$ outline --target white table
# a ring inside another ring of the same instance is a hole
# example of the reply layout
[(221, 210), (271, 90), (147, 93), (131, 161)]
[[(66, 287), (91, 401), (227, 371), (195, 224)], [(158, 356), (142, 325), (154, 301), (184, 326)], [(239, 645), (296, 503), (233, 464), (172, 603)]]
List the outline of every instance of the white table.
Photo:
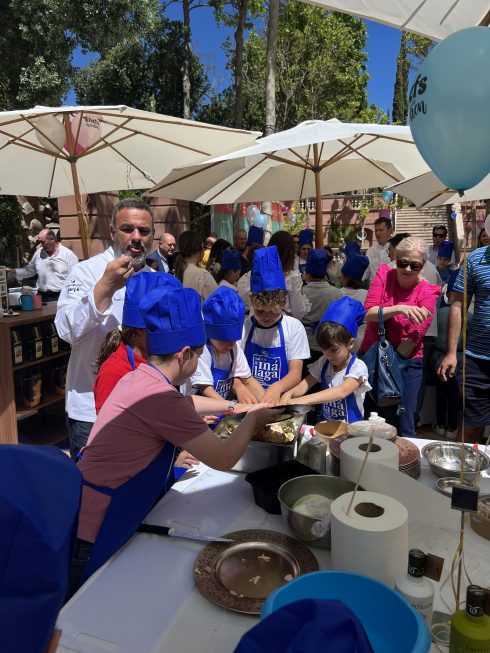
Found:
[[(216, 606), (203, 597), (195, 586), (192, 572), (194, 559), (204, 544), (200, 542), (138, 533), (131, 541), (88, 581), (62, 610), (58, 621), (63, 633), (58, 653), (231, 653), (243, 634), (257, 622), (257, 617), (232, 612)], [(213, 534), (250, 528), (260, 528), (289, 533), (280, 516), (270, 515), (254, 504), (251, 488), (242, 474), (218, 472), (201, 465), (196, 473), (186, 474), (160, 502), (148, 517), (148, 523), (199, 526), (201, 532)], [(443, 579), (456, 549), (459, 534), (447, 530), (423, 526), (410, 528), (410, 544), (444, 557), (446, 561)], [(465, 543), (466, 564), (473, 583), (490, 586), (490, 547), (487, 541), (475, 534), (468, 524)], [(449, 583), (440, 590), (440, 583), (436, 588), (435, 609), (445, 610), (441, 599), (452, 600)], [(312, 548), (321, 569), (330, 569), (330, 551)], [(422, 460), (421, 482), (434, 488), (435, 478)], [(482, 492), (490, 492), (490, 477), (487, 472), (479, 485)], [(421, 447), (428, 441), (413, 440)]]

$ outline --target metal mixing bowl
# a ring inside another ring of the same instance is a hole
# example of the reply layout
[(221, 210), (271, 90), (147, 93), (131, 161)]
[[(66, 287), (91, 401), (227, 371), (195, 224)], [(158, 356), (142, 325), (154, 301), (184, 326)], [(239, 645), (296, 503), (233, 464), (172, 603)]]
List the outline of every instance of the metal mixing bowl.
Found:
[[(439, 477), (459, 477), (461, 468), (461, 443), (433, 442), (424, 446), (421, 453), (428, 462), (433, 473)], [(490, 459), (482, 452), (474, 448), (470, 445), (465, 444), (464, 449), (463, 470), (464, 480), (472, 482), (476, 480), (480, 471), (484, 471), (490, 465)]]
[(304, 542), (316, 547), (330, 549), (331, 537), (330, 510), (323, 520), (313, 518), (296, 511), (292, 507), (300, 498), (310, 494), (317, 494), (333, 500), (339, 496), (354, 489), (355, 484), (349, 481), (335, 477), (319, 475), (309, 475), (288, 480), (279, 488), (278, 495), (282, 517), (294, 535)]

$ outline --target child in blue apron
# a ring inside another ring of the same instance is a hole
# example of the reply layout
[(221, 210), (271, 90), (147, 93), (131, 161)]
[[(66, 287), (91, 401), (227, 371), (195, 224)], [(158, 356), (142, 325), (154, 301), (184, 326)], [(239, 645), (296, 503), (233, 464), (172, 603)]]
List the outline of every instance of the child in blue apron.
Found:
[(299, 236), (299, 250), (298, 269), (301, 275), (305, 273), (308, 254), (313, 247), (314, 233), (312, 229), (307, 228), (300, 231)]
[[(230, 401), (235, 392), (239, 402), (246, 403), (250, 400), (256, 404), (255, 396), (248, 391), (246, 385), (251, 376), (251, 372), (243, 351), (237, 343), (242, 336), (245, 313), (244, 303), (236, 291), (222, 285), (203, 302), (203, 314), (207, 340), (203, 353), (200, 357), (196, 371), (190, 379), (190, 385), (198, 390), (201, 395), (218, 399), (223, 398)], [(231, 400), (229, 410), (233, 410), (235, 402)]]
[(454, 251), (454, 243), (451, 241), (443, 241), (439, 246), (436, 259), (436, 268), (444, 284), (448, 283), (452, 270), (449, 268)]
[[(316, 340), (324, 355), (307, 368), (309, 373), (305, 379), (290, 391), (282, 396), (281, 403), (290, 403), (310, 405), (323, 404), (321, 416), (322, 421), (344, 421), (351, 423), (362, 420), (364, 413), (363, 405), (365, 395), (371, 388), (368, 382), (368, 371), (366, 365), (352, 353), (358, 328), (363, 321), (366, 311), (360, 302), (349, 297), (344, 297), (331, 303), (320, 322), (316, 334)], [(322, 391), (309, 395), (305, 394), (319, 381), (322, 385)]]
[(252, 316), (246, 319), (243, 338), (241, 344), (255, 381), (250, 387), (259, 401), (277, 405), (282, 394), (297, 385), (301, 379), (303, 360), (308, 359), (310, 354), (306, 332), (300, 321), (282, 313), (287, 297), (286, 284), (276, 246), (270, 246), (255, 252), (250, 281)]
[(72, 562), (70, 594), (130, 539), (153, 506), (169, 488), (176, 447), (184, 447), (193, 456), (207, 465), (222, 470), (231, 469), (242, 455), (256, 429), (270, 421), (278, 412), (261, 406), (249, 412), (227, 440), (219, 440), (196, 412), (192, 399), (181, 394), (174, 387), (185, 382), (195, 371), (207, 339), (205, 331), (199, 294), (194, 289), (168, 287), (150, 292), (140, 303), (146, 326), (149, 361), (123, 377), (107, 400), (93, 427), (90, 441), (78, 466), (83, 476), (83, 488), (76, 544)]

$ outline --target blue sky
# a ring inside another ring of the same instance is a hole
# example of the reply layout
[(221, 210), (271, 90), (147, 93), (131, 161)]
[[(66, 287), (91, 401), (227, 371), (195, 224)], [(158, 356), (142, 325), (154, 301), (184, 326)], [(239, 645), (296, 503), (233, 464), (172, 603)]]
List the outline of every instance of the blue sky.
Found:
[[(368, 57), (367, 66), (370, 77), (368, 87), (369, 103), (374, 102), (385, 111), (389, 109), (391, 113), (396, 66), (396, 59), (400, 43), (401, 34), (399, 30), (366, 20), (368, 39), (366, 49)], [(191, 23), (193, 47), (195, 53), (199, 55), (204, 64), (209, 68), (208, 73), (211, 83), (218, 89), (226, 87), (230, 82), (230, 74), (225, 69), (226, 61), (224, 52), (221, 46), (227, 36), (232, 37), (234, 31), (222, 25), (218, 26), (215, 21), (212, 9), (208, 8), (199, 8), (191, 13)], [(173, 20), (182, 20), (182, 8), (180, 3), (168, 5), (167, 12), (168, 17)], [(83, 65), (89, 60), (90, 55), (83, 57), (79, 52), (75, 57), (75, 65)], [(71, 104), (75, 102), (74, 94), (70, 92), (66, 103)]]

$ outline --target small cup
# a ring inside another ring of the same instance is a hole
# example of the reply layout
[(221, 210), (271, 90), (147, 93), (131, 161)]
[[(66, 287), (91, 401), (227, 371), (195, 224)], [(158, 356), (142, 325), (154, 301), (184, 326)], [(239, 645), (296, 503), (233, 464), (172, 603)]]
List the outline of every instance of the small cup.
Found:
[(34, 305), (34, 299), (32, 295), (24, 294), (20, 296), (20, 304), (23, 311), (29, 311), (34, 310), (35, 306)]
[(39, 310), (37, 309), (42, 309), (42, 299), (41, 295), (37, 294), (32, 296), (33, 301), (34, 309)]

